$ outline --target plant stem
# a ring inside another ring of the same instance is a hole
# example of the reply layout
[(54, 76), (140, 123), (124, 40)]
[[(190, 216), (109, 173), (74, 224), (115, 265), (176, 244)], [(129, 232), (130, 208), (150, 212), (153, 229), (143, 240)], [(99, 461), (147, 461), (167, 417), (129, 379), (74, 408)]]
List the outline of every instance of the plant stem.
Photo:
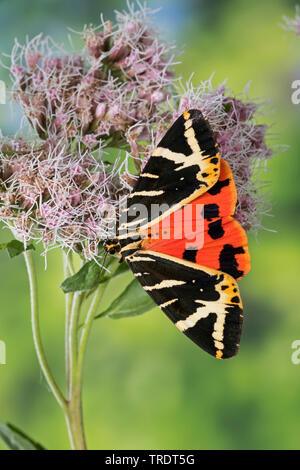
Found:
[(52, 373), (46, 358), (41, 338), (39, 320), (38, 294), (37, 289), (37, 280), (34, 262), (31, 251), (25, 251), (24, 256), (27, 269), (30, 287), (31, 318), (31, 322), (34, 342), (35, 349), (40, 367), (49, 387), (58, 403), (66, 415), (68, 409), (67, 401), (57, 384)]
[(65, 416), (72, 450), (87, 450), (84, 430), (82, 410), (82, 399), (81, 394), (73, 390), (72, 397), (68, 404), (68, 410)]
[(77, 291), (73, 296), (71, 310), (65, 312), (69, 317), (68, 321), (66, 321), (66, 325), (68, 325), (68, 330), (66, 333), (66, 343), (65, 347), (66, 351), (66, 355), (68, 362), (68, 371), (69, 373), (67, 378), (68, 394), (68, 412), (66, 416), (66, 421), (72, 448), (74, 450), (86, 450), (86, 444), (84, 432), (82, 410), (81, 391), (76, 388), (77, 365), (78, 357), (78, 333), (80, 313), (84, 294)]
[[(71, 394), (71, 378), (70, 363), (68, 341), (70, 328), (72, 305), (73, 301), (74, 293), (66, 293), (65, 296), (65, 356), (66, 379), (67, 385), (67, 395), (69, 400)], [(64, 279), (65, 279), (74, 273), (71, 270), (71, 259), (72, 253), (63, 252)]]
[[(69, 386), (69, 390), (72, 396), (75, 381), (76, 381), (77, 360), (78, 350), (78, 331), (79, 325), (80, 311), (82, 304), (84, 293), (75, 292), (73, 299), (69, 327), (69, 335), (67, 349), (68, 347), (69, 361), (70, 379)], [(69, 395), (69, 400), (71, 398)]]
[(93, 322), (95, 315), (96, 315), (99, 303), (103, 295), (106, 285), (107, 284), (100, 284), (95, 293), (88, 312), (86, 318), (83, 328), (79, 346), (78, 359), (77, 373), (76, 380), (78, 386), (82, 389), (83, 371), (84, 359), (86, 351), (87, 343)]
[[(82, 406), (82, 394), (83, 370), (84, 360), (88, 338), (97, 309), (105, 287), (101, 284), (96, 290), (87, 314), (78, 348), (77, 335), (79, 326), (78, 324), (80, 315), (80, 307), (82, 303), (82, 294), (75, 293), (73, 301), (72, 318), (73, 325), (70, 330), (70, 337), (69, 344), (72, 343), (72, 352), (70, 356), (72, 359), (72, 373), (71, 396), (68, 403), (69, 413), (67, 422), (69, 430), (69, 434), (73, 449), (86, 449), (85, 435), (84, 430)], [(75, 330), (75, 322), (77, 325), (76, 331)], [(76, 338), (73, 336), (76, 334)]]

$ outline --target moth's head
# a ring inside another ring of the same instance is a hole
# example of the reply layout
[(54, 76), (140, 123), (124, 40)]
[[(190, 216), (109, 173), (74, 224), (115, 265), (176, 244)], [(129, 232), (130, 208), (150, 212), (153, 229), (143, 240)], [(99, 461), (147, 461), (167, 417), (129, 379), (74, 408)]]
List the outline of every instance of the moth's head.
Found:
[(120, 252), (121, 248), (121, 246), (119, 240), (115, 238), (116, 239), (110, 239), (105, 241), (103, 247), (104, 245), (104, 248), (107, 253), (112, 255)]

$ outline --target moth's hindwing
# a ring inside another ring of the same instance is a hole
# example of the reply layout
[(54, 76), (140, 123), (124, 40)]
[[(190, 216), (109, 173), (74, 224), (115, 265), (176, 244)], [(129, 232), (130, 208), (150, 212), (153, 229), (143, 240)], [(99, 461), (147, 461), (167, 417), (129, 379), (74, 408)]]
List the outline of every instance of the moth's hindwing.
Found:
[[(119, 235), (121, 239), (130, 227), (134, 232), (135, 226), (139, 225), (144, 228), (150, 223), (157, 221), (188, 203), (208, 190), (217, 182), (220, 170), (220, 158), (217, 145), (207, 120), (203, 118), (202, 113), (198, 110), (189, 110), (179, 117), (167, 132), (155, 150), (141, 173), (136, 185), (129, 197), (127, 209), (128, 215), (127, 220), (119, 228)], [(146, 219), (138, 218), (135, 210), (142, 204), (148, 211)], [(150, 209), (154, 204), (163, 208), (159, 217)]]
[(187, 261), (178, 259), (174, 257), (150, 251), (137, 251), (126, 259), (136, 277), (146, 291), (163, 311), (175, 324), (179, 330), (183, 332), (199, 346), (211, 355), (221, 359), (230, 358), (238, 352), (242, 323), (242, 305), (238, 287), (235, 279), (228, 274)]
[[(228, 164), (221, 158), (220, 176), (217, 183), (208, 191), (185, 206), (161, 221), (152, 225), (144, 231), (139, 232), (144, 237), (141, 248), (157, 252), (194, 262), (229, 274), (236, 279), (243, 277), (250, 269), (250, 258), (246, 233), (238, 221), (234, 219), (233, 215), (235, 211), (237, 196), (236, 189), (232, 173)], [(178, 225), (181, 225), (181, 237), (175, 236), (178, 232)], [(191, 209), (188, 213), (184, 210), (187, 208)], [(199, 206), (202, 212), (198, 211)]]

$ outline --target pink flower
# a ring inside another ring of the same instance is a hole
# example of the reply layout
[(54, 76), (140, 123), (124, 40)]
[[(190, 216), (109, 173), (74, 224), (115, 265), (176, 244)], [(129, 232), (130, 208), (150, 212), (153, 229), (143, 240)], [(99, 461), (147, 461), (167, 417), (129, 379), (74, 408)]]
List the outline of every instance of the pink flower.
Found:
[(227, 97), (224, 100), (224, 104), (228, 109), (228, 116), (229, 116), (238, 121), (246, 121), (251, 120), (253, 116), (257, 109), (257, 105), (254, 103), (244, 103), (240, 100), (235, 98)]
[(71, 202), (72, 206), (76, 206), (80, 204), (82, 200), (81, 196), (81, 192), (75, 190), (71, 192)]
[(41, 58), (41, 54), (37, 51), (35, 51), (27, 50), (25, 55), (27, 67), (30, 69), (34, 69), (37, 65), (38, 63)]
[(139, 155), (138, 138), (140, 133), (139, 129), (131, 129), (127, 134), (127, 140), (130, 146), (130, 148), (131, 152), (134, 157), (138, 157)]
[(107, 121), (102, 121), (99, 125), (97, 129), (97, 133), (100, 135), (109, 135), (111, 127), (111, 124)]
[(59, 96), (57, 90), (53, 88), (52, 88), (48, 90), (47, 91), (47, 95), (50, 101), (52, 101), (57, 100)]
[(106, 103), (99, 103), (96, 108), (95, 115), (97, 119), (102, 119), (104, 116), (106, 112), (106, 107), (107, 107)]
[(92, 147), (97, 143), (97, 139), (95, 135), (93, 134), (86, 134), (83, 139), (83, 141), (87, 147), (91, 148)]
[(66, 114), (62, 113), (57, 113), (56, 118), (54, 120), (54, 125), (58, 128), (59, 128), (65, 125), (68, 121), (68, 116)]
[(71, 166), (69, 172), (70, 170), (70, 174), (73, 176), (79, 175), (83, 173), (83, 170), (82, 165), (78, 164), (77, 165)]
[(113, 119), (114, 117), (120, 113), (121, 109), (119, 105), (117, 104), (113, 104), (108, 110), (107, 114), (107, 118), (109, 119)]
[(120, 65), (125, 68), (129, 68), (130, 67), (139, 59), (139, 55), (137, 51), (136, 50), (132, 50), (129, 55), (121, 60)]
[(47, 73), (49, 73), (56, 69), (58, 70), (62, 68), (62, 59), (58, 57), (45, 57), (43, 61), (43, 70)]
[(140, 74), (144, 73), (147, 69), (148, 68), (146, 63), (141, 62), (133, 64), (131, 68), (130, 69), (129, 74), (132, 76), (140, 75)]
[(31, 75), (31, 82), (34, 89), (39, 89), (42, 82), (43, 82), (44, 78), (43, 73), (39, 71), (39, 72), (36, 73)]
[(19, 65), (13, 64), (11, 67), (11, 71), (14, 76), (18, 79), (20, 79), (24, 77), (24, 67), (23, 67)]
[(162, 102), (165, 98), (165, 94), (161, 91), (157, 90), (153, 92), (151, 98), (152, 103), (156, 104)]

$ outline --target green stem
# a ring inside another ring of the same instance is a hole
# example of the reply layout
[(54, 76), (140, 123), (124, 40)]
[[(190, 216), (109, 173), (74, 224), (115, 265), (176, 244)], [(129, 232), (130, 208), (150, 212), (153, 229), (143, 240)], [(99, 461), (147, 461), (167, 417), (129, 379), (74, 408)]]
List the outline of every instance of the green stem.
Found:
[(69, 401), (68, 406), (68, 411), (65, 416), (72, 450), (87, 450), (84, 430), (82, 410), (82, 405), (81, 394), (73, 393), (71, 401)]
[(66, 335), (66, 355), (68, 358), (68, 369), (69, 373), (68, 378), (68, 412), (66, 416), (66, 420), (71, 444), (73, 450), (85, 450), (86, 448), (82, 411), (82, 403), (81, 394), (76, 387), (77, 366), (78, 354), (78, 329), (80, 316), (80, 312), (84, 295), (83, 293), (76, 292), (73, 296), (71, 309), (70, 311), (68, 325), (68, 331)]
[(56, 382), (47, 361), (42, 343), (40, 330), (39, 319), (38, 294), (37, 289), (37, 278), (33, 259), (31, 251), (25, 251), (24, 256), (27, 269), (30, 287), (31, 316), (31, 321), (34, 343), (35, 349), (40, 367), (47, 383), (55, 398), (66, 415), (68, 408), (67, 402)]
[(78, 388), (82, 389), (83, 373), (84, 360), (86, 351), (87, 343), (90, 333), (94, 318), (97, 312), (98, 306), (105, 290), (106, 284), (100, 284), (95, 293), (88, 312), (86, 318), (83, 328), (79, 346), (78, 359), (77, 371), (76, 382)]
[[(83, 328), (80, 344), (78, 346), (79, 325), (81, 308), (85, 299), (85, 292), (75, 292), (72, 296), (72, 301), (71, 308), (69, 301), (66, 311), (67, 318), (66, 323), (67, 329), (66, 338), (66, 352), (68, 363), (68, 412), (66, 415), (66, 420), (72, 449), (81, 450), (86, 450), (86, 442), (84, 428), (82, 404), (82, 394), (83, 366), (88, 337), (97, 308), (104, 288), (100, 285), (96, 290), (87, 315)], [(66, 260), (68, 264), (70, 267), (70, 260)]]
[(101, 284), (95, 292), (94, 296), (87, 314), (82, 333), (80, 343), (78, 348), (78, 337), (80, 310), (84, 294), (76, 292), (74, 296), (71, 315), (71, 323), (69, 331), (69, 340), (68, 342), (71, 374), (70, 395), (68, 403), (68, 408), (69, 412), (67, 418), (67, 422), (71, 443), (73, 449), (82, 450), (86, 450), (86, 443), (84, 429), (82, 403), (82, 393), (83, 371), (84, 360), (88, 338), (96, 311), (104, 290)]
[[(73, 369), (72, 378), (72, 391), (71, 398), (68, 404), (69, 410), (70, 411), (68, 424), (72, 445), (73, 448), (82, 450), (86, 449), (86, 445), (85, 438), (83, 421), (82, 404), (82, 393), (83, 371), (84, 360), (88, 338), (97, 309), (104, 290), (103, 286), (101, 284), (97, 289), (95, 293), (88, 312), (86, 318), (83, 328), (78, 351), (76, 346), (76, 364)], [(74, 300), (73, 305), (75, 310), (78, 301)], [(79, 319), (79, 316), (77, 316), (77, 323)], [(74, 316), (76, 319), (76, 315), (74, 312)], [(78, 328), (78, 322), (77, 324), (77, 330)], [(77, 340), (77, 334), (76, 336), (76, 342)]]
[[(67, 389), (67, 393), (68, 399), (70, 399), (71, 393), (71, 379), (70, 362), (68, 342), (69, 335), (70, 329), (71, 316), (72, 306), (74, 294), (72, 293), (66, 293), (65, 296), (65, 346), (66, 344), (65, 351), (65, 363), (66, 373)], [(63, 252), (64, 279), (65, 279), (74, 273), (71, 272), (71, 259), (72, 253), (68, 253)]]
[(79, 325), (80, 311), (82, 303), (84, 297), (84, 293), (75, 292), (73, 299), (71, 312), (70, 316), (69, 333), (68, 343), (67, 347), (68, 347), (70, 375), (69, 389), (72, 396), (75, 380), (76, 382), (77, 366), (78, 344), (78, 329)]

